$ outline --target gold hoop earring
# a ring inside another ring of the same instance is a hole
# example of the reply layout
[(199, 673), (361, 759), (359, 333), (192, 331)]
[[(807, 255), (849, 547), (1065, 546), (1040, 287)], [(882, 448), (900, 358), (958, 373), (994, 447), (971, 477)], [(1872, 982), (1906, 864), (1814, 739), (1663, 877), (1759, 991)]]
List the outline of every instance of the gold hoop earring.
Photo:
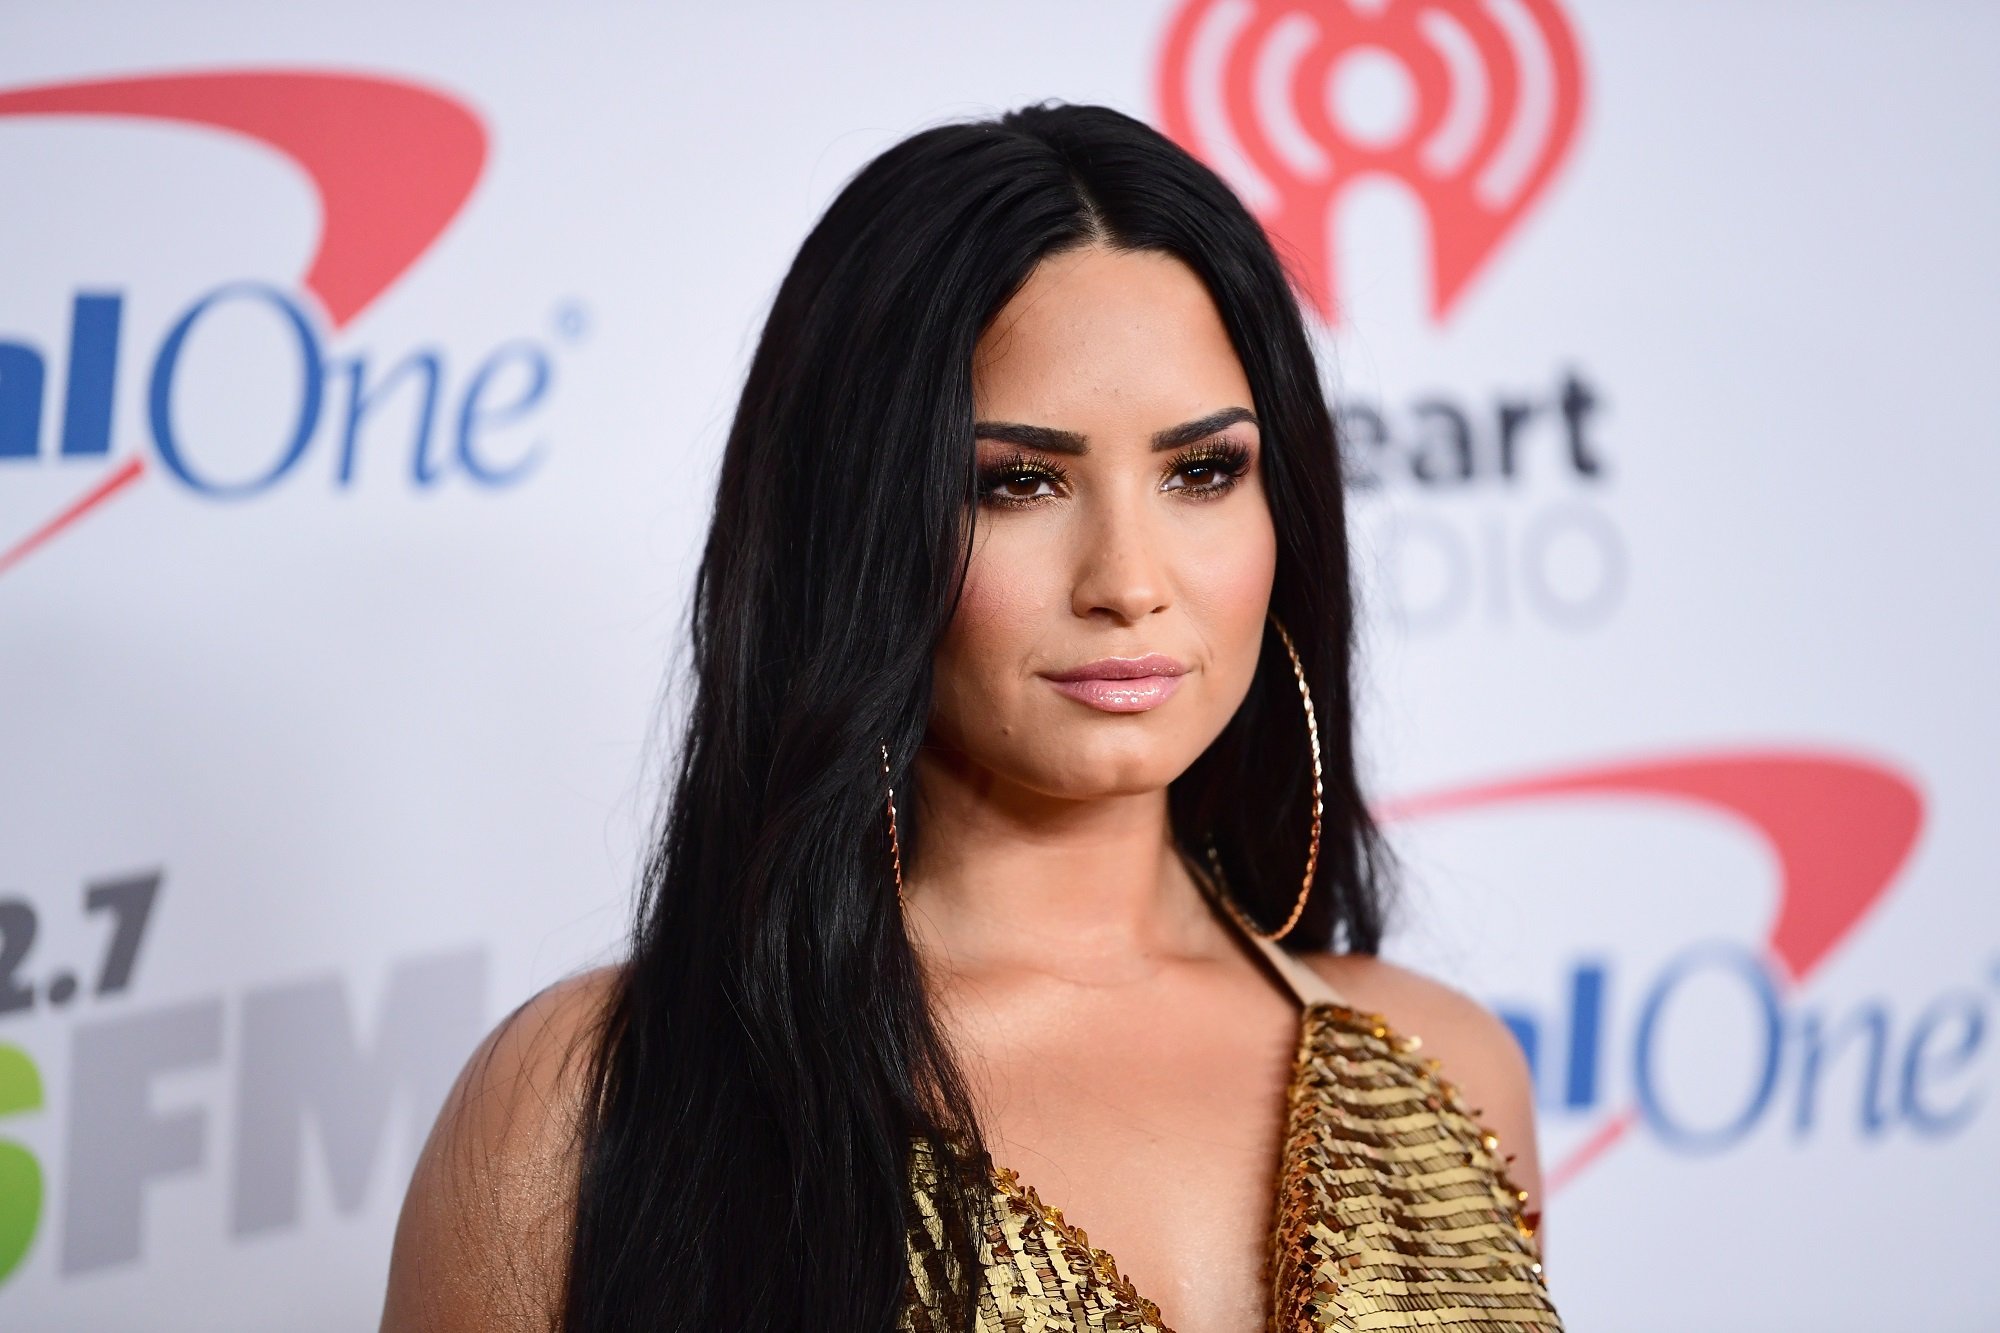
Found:
[(886, 792), (886, 807), (896, 889), (899, 906), (904, 905), (902, 872), (896, 810), (893, 787), (889, 782), (890, 774), (890, 758), (886, 742), (881, 742), (882, 771)]
[(1301, 888), (1295, 903), (1284, 923), (1275, 932), (1265, 932), (1238, 908), (1230, 891), (1212, 832), (1207, 839), (1207, 855), (1222, 904), (1246, 930), (1274, 943), (1290, 932), (1301, 916), (1313, 883), (1319, 850), (1323, 810), (1322, 763), (1315, 712), (1302, 663), (1290, 635), (1274, 613), (1267, 617), (1277, 630), (1289, 656), (1305, 712), (1310, 751), (1312, 783), (1312, 812), (1309, 848)]

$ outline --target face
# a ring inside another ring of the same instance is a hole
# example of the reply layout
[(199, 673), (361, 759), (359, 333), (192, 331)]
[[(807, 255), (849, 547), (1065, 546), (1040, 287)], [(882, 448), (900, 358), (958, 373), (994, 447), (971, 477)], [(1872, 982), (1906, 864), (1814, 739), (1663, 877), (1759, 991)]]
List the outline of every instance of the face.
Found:
[(1208, 291), (1193, 271), (1171, 255), (1091, 247), (1046, 259), (997, 317), (976, 349), (973, 374), (980, 496), (967, 587), (936, 658), (929, 742), (986, 779), (1052, 797), (1076, 799), (1159, 790), (1185, 771), (1225, 726), (1250, 689), (1275, 571), (1276, 537), (1262, 480), (1262, 443), (1249, 384)]

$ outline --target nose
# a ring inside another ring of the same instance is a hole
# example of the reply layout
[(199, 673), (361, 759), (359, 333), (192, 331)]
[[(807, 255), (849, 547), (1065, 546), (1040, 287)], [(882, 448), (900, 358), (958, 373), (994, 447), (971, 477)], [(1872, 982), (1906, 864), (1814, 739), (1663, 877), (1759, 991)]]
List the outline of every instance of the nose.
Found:
[(1072, 599), (1073, 613), (1086, 619), (1108, 617), (1120, 623), (1135, 623), (1149, 614), (1167, 609), (1171, 602), (1172, 536), (1151, 520), (1143, 501), (1108, 499), (1091, 507), (1083, 523), (1076, 560)]

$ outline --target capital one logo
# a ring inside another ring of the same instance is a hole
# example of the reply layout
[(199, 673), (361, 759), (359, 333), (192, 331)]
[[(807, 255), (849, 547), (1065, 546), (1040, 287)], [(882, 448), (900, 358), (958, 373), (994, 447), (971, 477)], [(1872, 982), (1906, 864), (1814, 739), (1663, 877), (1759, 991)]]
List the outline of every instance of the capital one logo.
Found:
[[(1738, 827), (1762, 844), (1774, 869), (1768, 925), (1760, 939), (1692, 941), (1653, 976), (1634, 976), (1615, 958), (1584, 958), (1572, 972), (1563, 1012), (1501, 1010), (1528, 1053), (1540, 1100), (1584, 1131), (1582, 1138), (1550, 1163), (1546, 1186), (1556, 1192), (1637, 1128), (1672, 1150), (1689, 1153), (1725, 1152), (1761, 1128), (1805, 1138), (1836, 1122), (1865, 1140), (1895, 1131), (1933, 1140), (1960, 1133), (1981, 1108), (1974, 1080), (1984, 1034), (2000, 1016), (2000, 961), (1989, 979), (1930, 977), (1930, 994), (1872, 998), (1840, 1009), (1813, 998), (1809, 985), (1835, 951), (1857, 936), (1894, 887), (1925, 826), (1925, 797), (1914, 776), (1872, 755), (1799, 747), (1692, 752), (1566, 769), (1406, 797), (1381, 807), (1380, 819), (1398, 822), (1540, 802), (1606, 801), (1679, 806)], [(1665, 1054), (1661, 1032), (1685, 1010), (1693, 986), (1719, 986), (1733, 1000), (1730, 1030), (1756, 1053), (1749, 1070), (1692, 1069)], [(1723, 1114), (1698, 1116), (1687, 1109), (1687, 1082), (1696, 1075), (1726, 1082)], [(1624, 991), (1630, 1024), (1612, 1024), (1611, 990)], [(1611, 1091), (1616, 1066), (1624, 1066), (1629, 1092)]]
[(1432, 320), (1443, 323), (1557, 174), (1573, 144), (1584, 100), (1582, 63), (1573, 31), (1553, 0), (1188, 0), (1169, 21), (1157, 68), (1156, 99), (1162, 129), (1225, 178), (1277, 242), (1304, 296), (1330, 328), (1341, 323), (1342, 281), (1333, 239), (1335, 214), (1351, 185), (1369, 177), (1394, 179), (1409, 191), (1428, 221)]
[[(553, 380), (556, 358), (546, 340), (517, 335), (464, 365), (433, 344), (396, 356), (339, 345), (362, 314), (429, 252), (472, 196), (488, 156), (488, 134), (479, 116), (460, 100), (430, 87), (371, 75), (301, 70), (224, 70), (73, 82), (0, 91), (0, 120), (76, 117), (161, 123), (248, 142), (307, 178), (319, 202), (321, 230), (309, 268), (294, 283), (242, 277), (195, 296), (165, 329), (136, 332), (127, 326), (125, 294), (117, 288), (76, 291), (70, 302), (65, 358), (11, 326), (30, 315), (53, 320), (60, 312), (0, 309), (0, 468), (103, 463), (106, 469), (82, 492), (30, 530), (0, 532), (0, 574), (151, 471), (204, 500), (239, 501), (307, 480), (338, 491), (394, 476), (421, 490), (452, 482), (489, 490), (515, 485), (539, 465), (542, 445), (497, 437), (540, 410)], [(250, 443), (252, 469), (217, 460), (214, 438), (188, 422), (180, 388), (224, 311), (261, 322), (265, 337), (298, 367), (298, 389), (287, 418)], [(114, 430), (116, 394), (128, 378), (143, 396), (146, 446), (120, 449)], [(156, 207), (186, 211), (227, 208), (227, 201), (189, 195), (162, 200)], [(564, 305), (553, 323), (557, 340), (574, 338), (582, 325), (576, 306)], [(49, 367), (67, 363), (59, 383)]]

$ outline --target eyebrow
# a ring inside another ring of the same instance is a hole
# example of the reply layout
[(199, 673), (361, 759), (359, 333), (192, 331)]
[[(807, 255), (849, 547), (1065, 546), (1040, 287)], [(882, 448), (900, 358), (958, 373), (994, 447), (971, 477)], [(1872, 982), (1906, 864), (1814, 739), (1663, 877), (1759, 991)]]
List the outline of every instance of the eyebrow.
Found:
[[(1071, 455), (1082, 455), (1088, 452), (1087, 438), (1082, 434), (1057, 428), (1016, 423), (980, 421), (974, 424), (974, 437), (1019, 445), (1049, 452)], [(1163, 451), (1199, 441), (1239, 422), (1259, 425), (1256, 416), (1249, 409), (1238, 406), (1221, 409), (1208, 415), (1155, 432), (1151, 437), (1151, 450)]]

